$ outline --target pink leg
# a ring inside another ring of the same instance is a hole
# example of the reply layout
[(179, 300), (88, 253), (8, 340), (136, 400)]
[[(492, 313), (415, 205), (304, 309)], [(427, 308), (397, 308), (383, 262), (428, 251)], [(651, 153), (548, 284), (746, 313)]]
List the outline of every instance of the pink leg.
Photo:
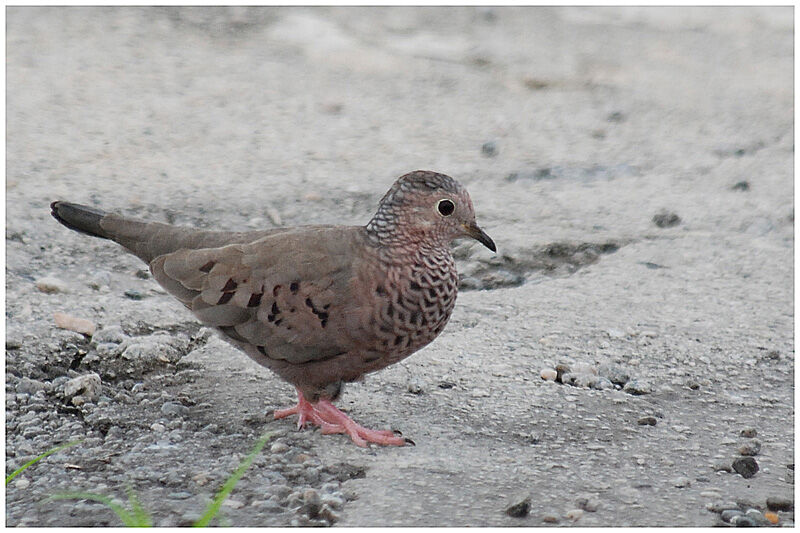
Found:
[(274, 411), (274, 418), (279, 419), (294, 414), (298, 414), (298, 429), (302, 428), (307, 421), (320, 427), (323, 434), (347, 433), (356, 445), (366, 447), (369, 441), (377, 444), (401, 446), (412, 442), (397, 436), (390, 430), (371, 430), (358, 425), (345, 414), (337, 408), (328, 400), (321, 400), (315, 404), (308, 402), (304, 397), (302, 393), (298, 388), (298, 403), (295, 407)]
[(297, 388), (298, 400), (298, 404), (293, 407), (274, 411), (274, 419), (280, 419), (294, 414), (298, 415), (297, 429), (302, 429), (307, 421), (322, 428), (323, 433), (338, 433), (340, 428), (334, 427), (322, 418), (312, 404), (305, 399), (301, 391)]
[(323, 416), (325, 420), (335, 426), (339, 426), (343, 430), (335, 432), (347, 433), (355, 444), (362, 447), (366, 447), (368, 442), (384, 445), (404, 446), (409, 443), (406, 439), (396, 436), (392, 431), (386, 430), (371, 430), (363, 427), (353, 421), (345, 414), (337, 408), (328, 400), (320, 400), (316, 406), (317, 411)]

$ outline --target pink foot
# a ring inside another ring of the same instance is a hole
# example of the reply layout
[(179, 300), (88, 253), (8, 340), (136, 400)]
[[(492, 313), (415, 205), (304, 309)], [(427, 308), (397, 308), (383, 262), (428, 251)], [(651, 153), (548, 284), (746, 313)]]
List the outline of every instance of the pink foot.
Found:
[(308, 422), (320, 427), (323, 434), (329, 434), (344, 433), (348, 434), (355, 444), (365, 448), (369, 442), (384, 445), (402, 446), (414, 442), (395, 435), (391, 430), (371, 430), (363, 427), (354, 422), (345, 414), (337, 408), (328, 400), (320, 400), (316, 405), (307, 401), (300, 390), (298, 390), (298, 403), (295, 407), (274, 411), (274, 418), (279, 419), (294, 414), (298, 414), (298, 430)]

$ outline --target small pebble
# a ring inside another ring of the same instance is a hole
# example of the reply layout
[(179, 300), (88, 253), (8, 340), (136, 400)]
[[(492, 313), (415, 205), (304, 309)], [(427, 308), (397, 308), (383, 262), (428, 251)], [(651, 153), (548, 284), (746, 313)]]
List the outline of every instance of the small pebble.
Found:
[(729, 509), (721, 512), (721, 519), (725, 522), (729, 523), (735, 518), (744, 514), (738, 509)]
[(540, 371), (540, 376), (542, 380), (549, 381), (555, 381), (558, 376), (557, 370), (546, 368)]
[(776, 513), (771, 511), (768, 511), (764, 513), (764, 517), (772, 524), (777, 524), (779, 521), (779, 517)]
[(580, 509), (574, 509), (569, 511), (565, 514), (566, 518), (574, 522), (578, 521), (583, 515), (584, 511)]
[(408, 380), (407, 386), (407, 391), (412, 394), (421, 395), (424, 391), (423, 383), (418, 377), (413, 377)]
[(660, 228), (667, 228), (675, 226), (681, 223), (681, 219), (676, 213), (663, 210), (662, 211), (653, 216), (652, 220), (655, 225)]
[(750, 189), (750, 185), (748, 181), (742, 181), (738, 182), (731, 187), (732, 190), (737, 191), (747, 191)]
[(737, 503), (732, 501), (716, 501), (710, 503), (706, 505), (706, 509), (712, 512), (720, 513), (726, 510), (737, 510), (738, 512), (739, 507)]
[(752, 478), (759, 470), (758, 462), (751, 457), (742, 457), (744, 458), (739, 458), (733, 461), (732, 468), (744, 478)]
[(166, 431), (166, 427), (163, 425), (159, 423), (153, 423), (150, 427), (150, 429), (156, 433), (162, 433)]
[(645, 425), (654, 426), (657, 424), (657, 420), (655, 417), (651, 416), (647, 416), (641, 418), (637, 421), (638, 425)]
[(288, 450), (289, 449), (288, 445), (283, 442), (277, 442), (273, 444), (272, 443), (271, 449), (270, 447), (272, 453), (282, 453)]
[(599, 390), (610, 390), (615, 388), (614, 384), (607, 378), (601, 376), (593, 386), (594, 389)]
[(761, 449), (761, 443), (757, 440), (754, 439), (741, 445), (738, 449), (739, 453), (744, 456), (754, 456), (758, 455)]
[(733, 472), (733, 468), (732, 467), (729, 463), (725, 462), (718, 462), (713, 465), (712, 469), (717, 472), (721, 471), (729, 473)]
[(559, 521), (558, 514), (555, 512), (550, 511), (552, 512), (547, 512), (543, 514), (542, 518), (543, 522), (548, 523), (558, 523)]
[(623, 388), (623, 391), (633, 395), (644, 395), (652, 393), (653, 389), (648, 383), (641, 381), (637, 379), (634, 379), (627, 382)]
[(72, 316), (64, 313), (56, 312), (53, 316), (56, 327), (76, 332), (91, 337), (94, 333), (96, 329), (96, 325), (92, 321), (85, 319)]
[(496, 143), (492, 141), (488, 141), (483, 144), (481, 148), (482, 154), (487, 157), (493, 157), (497, 155), (498, 149)]
[(36, 288), (41, 292), (48, 294), (64, 293), (68, 291), (68, 284), (57, 278), (47, 276), (49, 277), (43, 277), (38, 279), (35, 284)]
[(144, 297), (140, 291), (133, 289), (129, 289), (124, 292), (125, 296), (132, 300), (142, 300)]
[(238, 500), (228, 498), (223, 501), (222, 505), (233, 509), (238, 509), (244, 506), (244, 503)]
[(505, 508), (505, 512), (508, 516), (519, 518), (527, 516), (530, 510), (531, 496), (527, 494), (517, 496), (512, 499), (510, 504)]
[(746, 516), (750, 518), (758, 525), (767, 525), (768, 521), (760, 511), (756, 509), (748, 509), (745, 514)]
[(674, 486), (678, 488), (686, 488), (691, 486), (691, 480), (687, 477), (678, 477), (680, 478), (676, 478), (673, 482)]
[(794, 510), (794, 504), (792, 499), (779, 497), (767, 497), (766, 502), (767, 508), (771, 511), (779, 511), (786, 512)]
[(29, 479), (25, 478), (19, 478), (14, 482), (14, 486), (19, 489), (26, 489), (29, 485), (30, 487), (31, 482)]
[(737, 527), (755, 527), (757, 525), (753, 519), (747, 516), (743, 515), (735, 516), (730, 522)]
[(576, 502), (579, 508), (587, 512), (595, 512), (599, 509), (600, 503), (599, 499), (595, 497), (591, 496), (586, 496), (578, 498)]
[(742, 437), (749, 438), (753, 438), (757, 436), (757, 430), (754, 428), (745, 428), (740, 432), (740, 436)]

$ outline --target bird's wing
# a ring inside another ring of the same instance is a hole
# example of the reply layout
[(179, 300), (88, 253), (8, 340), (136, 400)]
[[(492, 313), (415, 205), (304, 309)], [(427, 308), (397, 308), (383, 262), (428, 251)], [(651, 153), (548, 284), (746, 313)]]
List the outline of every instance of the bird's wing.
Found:
[(206, 325), (218, 328), (235, 341), (252, 344), (265, 356), (297, 364), (324, 359), (344, 353), (351, 348), (346, 335), (340, 334), (344, 322), (340, 317), (352, 314), (353, 298), (348, 296), (352, 291), (357, 250), (364, 245), (363, 227), (317, 227), (313, 228), (299, 228), (268, 236), (248, 244), (239, 243), (215, 248), (177, 250), (157, 257), (149, 264), (155, 279), (169, 292), (180, 300)]

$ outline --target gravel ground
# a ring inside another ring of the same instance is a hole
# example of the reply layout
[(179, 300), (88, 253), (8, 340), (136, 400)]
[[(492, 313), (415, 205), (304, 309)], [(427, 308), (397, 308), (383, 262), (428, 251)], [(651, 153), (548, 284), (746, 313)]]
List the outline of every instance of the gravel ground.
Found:
[[(6, 353), (6, 472), (58, 444), (79, 438), (82, 444), (51, 455), (6, 487), (7, 526), (119, 526), (114, 513), (91, 501), (43, 501), (61, 490), (89, 490), (123, 499), (130, 484), (157, 525), (191, 525), (263, 431), (277, 431), (221, 509), (221, 525), (474, 525), (698, 526), (794, 524), (793, 295), (793, 11), (786, 9), (511, 8), (221, 8), (9, 8), (7, 12)], [(496, 257), (476, 244), (457, 245), (463, 287), (451, 322), (438, 340), (415, 356), (348, 388), (339, 404), (365, 426), (396, 428), (416, 442), (416, 447), (359, 449), (343, 437), (295, 431), (292, 420), (271, 421), (271, 411), (294, 401), (293, 390), (199, 325), (151, 279), (142, 264), (110, 243), (69, 232), (50, 218), (48, 204), (59, 197), (158, 221), (230, 230), (319, 223), (364, 224), (395, 177), (419, 167), (449, 173), (470, 189), (480, 223), (499, 245)], [(56, 328), (54, 312), (86, 320), (77, 332)]]

